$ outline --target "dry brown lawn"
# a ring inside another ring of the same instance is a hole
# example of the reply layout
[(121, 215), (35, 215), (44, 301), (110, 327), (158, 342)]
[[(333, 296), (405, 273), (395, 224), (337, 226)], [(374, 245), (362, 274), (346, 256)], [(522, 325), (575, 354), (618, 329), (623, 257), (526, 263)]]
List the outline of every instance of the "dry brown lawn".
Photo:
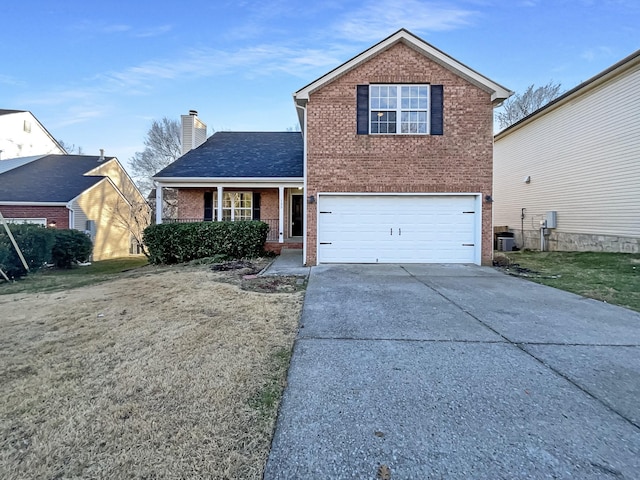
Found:
[(276, 412), (301, 309), (303, 293), (273, 288), (274, 294), (242, 290), (236, 272), (213, 272), (205, 265), (149, 271), (101, 284), (54, 293), (20, 293), (0, 296), (0, 442), (0, 479), (153, 478), (261, 478), (273, 431)]

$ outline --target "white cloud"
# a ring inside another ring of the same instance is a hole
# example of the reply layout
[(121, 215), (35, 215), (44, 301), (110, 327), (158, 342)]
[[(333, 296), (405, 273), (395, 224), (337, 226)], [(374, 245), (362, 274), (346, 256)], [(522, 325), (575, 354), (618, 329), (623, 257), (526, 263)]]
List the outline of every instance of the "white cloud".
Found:
[(126, 32), (132, 30), (132, 28), (130, 25), (119, 24), (115, 24), (111, 25), (106, 25), (98, 28), (103, 33), (109, 34), (114, 33), (119, 33)]
[(368, 42), (380, 40), (402, 27), (414, 32), (443, 31), (460, 28), (469, 24), (478, 13), (474, 11), (447, 4), (414, 0), (396, 0), (388, 2), (373, 2), (364, 5), (355, 12), (350, 12), (342, 19), (337, 21), (334, 27), (337, 33), (343, 38)]
[(174, 28), (170, 25), (162, 25), (160, 26), (153, 27), (146, 29), (141, 30), (138, 32), (134, 32), (133, 36), (140, 38), (156, 37), (164, 34), (169, 32)]
[(64, 117), (59, 117), (59, 120), (52, 125), (52, 128), (60, 128), (72, 125), (86, 122), (86, 121), (104, 116), (105, 112), (99, 109), (97, 111), (93, 105), (94, 108), (73, 107), (68, 109)]
[(8, 75), (0, 74), (0, 84), (2, 84), (14, 86), (22, 86), (27, 84), (23, 81), (15, 78)]
[(162, 35), (169, 32), (173, 29), (173, 26), (169, 24), (147, 27), (140, 27), (127, 24), (106, 24), (102, 22), (95, 22), (86, 20), (76, 24), (73, 28), (82, 32), (95, 33), (106, 35), (111, 35), (126, 34), (133, 37), (142, 38), (154, 37)]
[(318, 69), (324, 69), (340, 64), (342, 56), (342, 47), (318, 49), (288, 47), (275, 44), (264, 44), (227, 51), (212, 49), (195, 49), (185, 53), (181, 58), (177, 58), (148, 61), (121, 71), (106, 72), (103, 77), (107, 82), (101, 87), (108, 90), (118, 90), (127, 89), (128, 93), (143, 93), (152, 89), (157, 80), (170, 80), (189, 77), (193, 78), (212, 77), (236, 72), (240, 75), (251, 77), (271, 74), (275, 72), (285, 72), (290, 75), (306, 78), (310, 72), (314, 72)]
[(613, 57), (613, 52), (611, 48), (604, 46), (599, 46), (590, 48), (582, 52), (580, 56), (584, 59), (590, 62), (601, 59), (605, 59)]

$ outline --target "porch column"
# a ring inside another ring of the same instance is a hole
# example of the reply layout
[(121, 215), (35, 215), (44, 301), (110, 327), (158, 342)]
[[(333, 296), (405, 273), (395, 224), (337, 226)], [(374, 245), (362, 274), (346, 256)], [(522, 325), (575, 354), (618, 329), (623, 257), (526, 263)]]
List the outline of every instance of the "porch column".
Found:
[(284, 187), (280, 185), (279, 190), (279, 243), (284, 243)]
[(222, 221), (223, 217), (223, 187), (219, 185), (219, 186), (216, 187), (217, 193), (217, 208), (216, 217), (217, 221)]
[(156, 210), (156, 224), (162, 224), (163, 198), (163, 188), (161, 183), (157, 183), (156, 188), (156, 206), (155, 204)]

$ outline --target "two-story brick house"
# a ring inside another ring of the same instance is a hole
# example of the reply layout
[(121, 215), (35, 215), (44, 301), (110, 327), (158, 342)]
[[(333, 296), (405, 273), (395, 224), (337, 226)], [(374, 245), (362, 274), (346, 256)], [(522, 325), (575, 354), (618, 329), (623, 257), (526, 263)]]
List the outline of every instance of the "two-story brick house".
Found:
[[(302, 178), (294, 167), (289, 176), (275, 164), (265, 171), (263, 161), (255, 163), (271, 176), (257, 175), (252, 178), (250, 169), (240, 176), (210, 179), (209, 188), (215, 188), (215, 181), (249, 192), (263, 184), (277, 192), (260, 201), (260, 210), (267, 208), (266, 198), (278, 203), (279, 243), (284, 245), (293, 235), (286, 227), (293, 215), (292, 191), (299, 193), (304, 225), (301, 238), (306, 265), (339, 262), (362, 263), (490, 263), (492, 254), (491, 212), (492, 188), (493, 108), (509, 96), (510, 91), (459, 62), (404, 29), (399, 31), (296, 92), (294, 97), (302, 132), (302, 151), (289, 159), (300, 163)], [(161, 187), (178, 183), (178, 178), (163, 171), (155, 177)], [(196, 149), (179, 159), (185, 172)], [(222, 208), (233, 210), (233, 206), (220, 197), (218, 219), (222, 219)], [(252, 157), (248, 157), (240, 165), (252, 165)], [(180, 186), (184, 187), (189, 179), (182, 176)]]

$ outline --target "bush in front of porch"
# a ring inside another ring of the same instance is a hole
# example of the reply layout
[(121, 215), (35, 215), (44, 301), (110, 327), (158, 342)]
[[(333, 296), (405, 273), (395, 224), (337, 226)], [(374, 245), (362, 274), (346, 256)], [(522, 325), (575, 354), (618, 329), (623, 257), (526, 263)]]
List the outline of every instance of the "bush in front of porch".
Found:
[(221, 255), (231, 258), (249, 258), (259, 256), (263, 254), (269, 226), (265, 223), (260, 221), (244, 221), (230, 222), (215, 222), (173, 223), (148, 226), (145, 230), (143, 239), (149, 253), (149, 262), (153, 264), (172, 264), (185, 262), (197, 259)]

